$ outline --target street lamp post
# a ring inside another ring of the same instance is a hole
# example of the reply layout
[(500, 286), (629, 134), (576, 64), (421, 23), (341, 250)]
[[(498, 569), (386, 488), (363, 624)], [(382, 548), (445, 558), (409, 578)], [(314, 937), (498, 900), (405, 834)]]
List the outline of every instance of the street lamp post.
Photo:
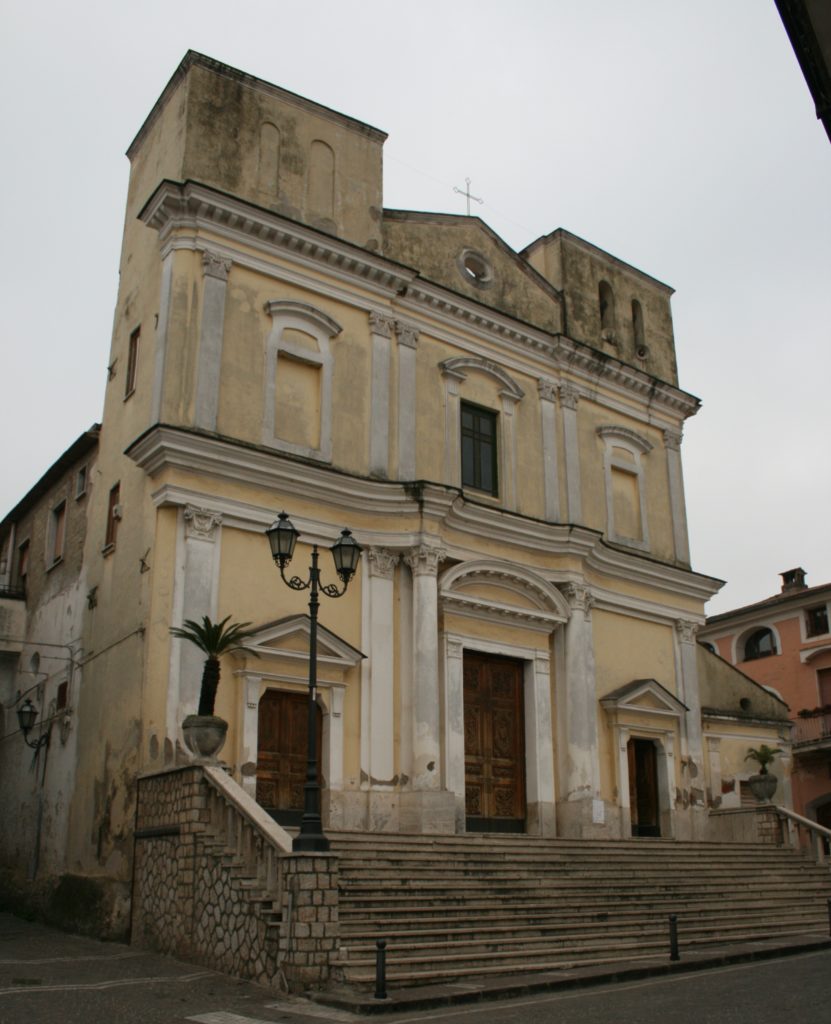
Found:
[(320, 809), (320, 787), (317, 768), (316, 692), (317, 688), (317, 620), (319, 603), (318, 592), (334, 599), (343, 596), (356, 571), (362, 549), (352, 537), (349, 529), (343, 529), (338, 540), (331, 548), (336, 572), (343, 584), (342, 590), (333, 584), (321, 584), (318, 563), (318, 546), (313, 544), (309, 578), (305, 581), (297, 576), (286, 577), (285, 568), (290, 563), (299, 534), (284, 511), (266, 532), (270, 545), (274, 562), (278, 567), (283, 580), (292, 590), (310, 590), (309, 605), (310, 619), (307, 760), (306, 782), (304, 788), (304, 807), (299, 834), (293, 839), (293, 851), (298, 852), (326, 852), (329, 848), (329, 841), (323, 832)]

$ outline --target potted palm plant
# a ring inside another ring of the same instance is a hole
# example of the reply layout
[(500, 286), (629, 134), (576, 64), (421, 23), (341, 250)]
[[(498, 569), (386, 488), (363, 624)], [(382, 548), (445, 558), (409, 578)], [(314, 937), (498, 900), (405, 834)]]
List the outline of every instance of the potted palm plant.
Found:
[(215, 758), (225, 742), (228, 723), (214, 714), (216, 696), (220, 678), (220, 656), (241, 649), (245, 640), (252, 636), (255, 631), (248, 628), (250, 623), (229, 623), (230, 615), (215, 624), (208, 616), (204, 616), (201, 623), (194, 620), (186, 620), (181, 627), (170, 628), (171, 635), (194, 644), (205, 656), (197, 714), (187, 716), (181, 724), (186, 745), (191, 752), (202, 758)]
[(772, 764), (777, 754), (781, 753), (781, 748), (771, 748), (766, 744), (762, 744), (757, 748), (749, 748), (744, 760), (755, 761), (759, 767), (758, 773), (750, 777), (748, 781), (752, 794), (761, 802), (768, 801), (772, 798), (777, 786), (777, 780), (775, 776), (769, 773), (768, 767)]

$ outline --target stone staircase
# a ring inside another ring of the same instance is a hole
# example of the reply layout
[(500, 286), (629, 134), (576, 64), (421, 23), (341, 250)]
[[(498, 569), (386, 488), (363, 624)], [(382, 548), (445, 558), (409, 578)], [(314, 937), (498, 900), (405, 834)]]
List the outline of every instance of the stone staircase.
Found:
[(410, 836), (331, 832), (332, 850), (340, 856), (340, 938), (339, 981), (360, 990), (374, 984), (376, 939), (387, 941), (387, 982), (395, 987), (547, 971), (669, 956), (669, 914), (677, 914), (680, 952), (789, 936), (828, 938), (829, 929), (827, 901), (831, 894), (831, 872), (790, 849), (762, 844), (689, 843), (646, 839), (613, 842), (546, 839), (524, 836)]

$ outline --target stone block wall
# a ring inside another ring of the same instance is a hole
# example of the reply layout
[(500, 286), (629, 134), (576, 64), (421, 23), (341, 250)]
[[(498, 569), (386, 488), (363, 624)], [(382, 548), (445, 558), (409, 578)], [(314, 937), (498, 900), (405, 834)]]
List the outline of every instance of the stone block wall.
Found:
[(192, 764), (139, 778), (133, 899), (132, 944), (189, 959), (234, 976), (249, 979), (266, 986), (298, 992), (325, 984), (339, 946), (338, 905), (338, 856), (281, 854), (280, 870), (269, 888), (252, 851), (258, 847), (250, 838), (256, 827), (239, 809), (252, 799), (225, 776), (222, 788), (232, 793), (231, 801), (212, 787), (203, 766)]

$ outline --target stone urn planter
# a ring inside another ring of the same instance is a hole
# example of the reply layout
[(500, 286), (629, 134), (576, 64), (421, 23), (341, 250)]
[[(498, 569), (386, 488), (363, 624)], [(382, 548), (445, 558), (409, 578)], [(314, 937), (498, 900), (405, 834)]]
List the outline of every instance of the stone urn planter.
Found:
[(245, 641), (256, 632), (248, 628), (250, 623), (237, 623), (229, 625), (230, 616), (215, 624), (208, 616), (204, 616), (201, 622), (186, 620), (181, 627), (174, 627), (169, 630), (173, 637), (193, 643), (205, 656), (197, 715), (188, 715), (181, 725), (186, 746), (197, 760), (216, 761), (217, 755), (224, 745), (229, 723), (214, 714), (215, 701), (220, 678), (220, 656), (241, 649)]
[(777, 777), (766, 772), (765, 774), (760, 773), (752, 776), (748, 779), (748, 784), (755, 798), (761, 802), (769, 802), (772, 798), (775, 792), (777, 785)]
[(215, 761), (226, 740), (228, 724), (224, 719), (213, 715), (189, 715), (183, 721), (182, 728), (185, 744), (190, 751), (199, 759)]
[(754, 761), (759, 767), (759, 772), (748, 779), (748, 784), (755, 798), (760, 802), (769, 802), (774, 795), (777, 785), (777, 778), (769, 773), (768, 768), (773, 762), (776, 756), (781, 752), (780, 748), (772, 748), (765, 744), (761, 744), (758, 748), (750, 748), (744, 759)]

